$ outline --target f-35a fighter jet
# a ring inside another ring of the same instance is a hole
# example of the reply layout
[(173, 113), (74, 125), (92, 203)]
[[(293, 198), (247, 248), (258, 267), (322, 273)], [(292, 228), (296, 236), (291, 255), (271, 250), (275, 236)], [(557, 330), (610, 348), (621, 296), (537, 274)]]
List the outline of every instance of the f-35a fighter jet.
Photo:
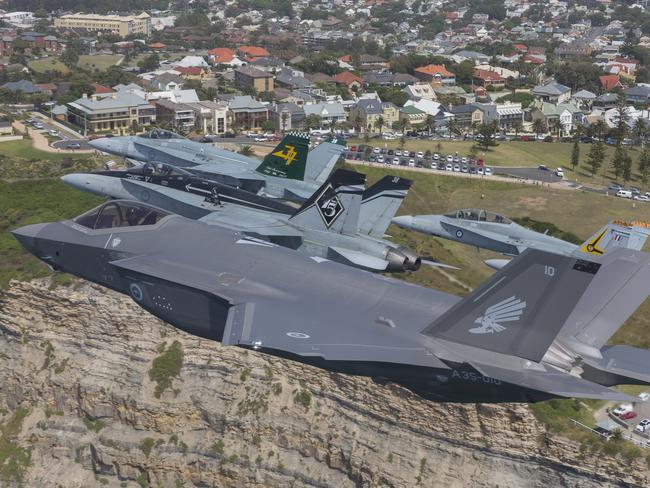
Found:
[(288, 133), (275, 148), (261, 162), (257, 159), (215, 147), (211, 145), (192, 141), (170, 131), (155, 129), (147, 133), (135, 136), (125, 136), (96, 139), (88, 143), (95, 149), (141, 162), (158, 162), (188, 169), (193, 173), (255, 193), (262, 193), (268, 196), (298, 201), (304, 201), (326, 180), (340, 156), (345, 150), (345, 146), (332, 139), (323, 142), (310, 151), (308, 134), (294, 132)]
[(31, 225), (12, 232), (24, 247), (53, 268), (73, 274), (128, 295), (145, 310), (190, 334), (323, 368), (328, 371), (373, 377), (378, 383), (395, 382), (428, 399), (443, 401), (537, 401), (555, 397), (575, 397), (630, 401), (630, 396), (608, 388), (621, 383), (650, 384), (650, 351), (619, 345), (605, 345), (610, 337), (650, 294), (650, 254), (615, 246), (600, 256), (580, 252), (571, 257), (528, 249), (464, 299), (374, 274), (317, 257), (307, 256), (224, 227), (206, 225), (139, 202), (114, 200), (69, 221)]
[[(79, 189), (115, 199), (132, 199), (152, 204), (168, 211), (211, 224), (220, 225), (315, 256), (378, 272), (399, 272), (418, 270), (422, 259), (414, 252), (382, 238), (411, 185), (412, 181), (388, 175), (364, 192), (365, 176), (352, 171), (338, 170), (298, 209), (276, 200), (263, 197), (207, 179), (201, 178), (169, 165), (148, 163), (142, 166), (122, 171), (112, 171), (72, 174), (61, 177), (64, 182)], [(427, 265), (446, 266), (426, 260)]]
[[(501, 253), (505, 255), (516, 256), (528, 248), (543, 250), (547, 252), (566, 255), (572, 255), (578, 250), (589, 254), (600, 255), (611, 245), (626, 245), (632, 249), (638, 250), (642, 249), (650, 232), (650, 225), (640, 222), (611, 221), (580, 246), (524, 227), (499, 214), (481, 209), (463, 209), (443, 215), (404, 215), (393, 218), (392, 222), (400, 227), (430, 235)], [(508, 263), (510, 259), (491, 259), (484, 262), (493, 269), (499, 269)]]

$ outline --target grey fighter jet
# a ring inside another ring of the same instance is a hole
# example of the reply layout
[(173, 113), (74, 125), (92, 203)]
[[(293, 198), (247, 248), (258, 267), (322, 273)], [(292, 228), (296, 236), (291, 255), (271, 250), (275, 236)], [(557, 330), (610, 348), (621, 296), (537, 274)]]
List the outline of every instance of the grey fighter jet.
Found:
[[(399, 227), (489, 250), (512, 256), (516, 256), (528, 248), (537, 249), (556, 254), (571, 255), (579, 249), (588, 254), (599, 255), (611, 244), (624, 240), (631, 249), (641, 250), (650, 232), (648, 225), (640, 222), (623, 223), (619, 221), (611, 222), (601, 229), (583, 244), (579, 246), (551, 236), (528, 229), (499, 214), (481, 209), (463, 209), (443, 215), (404, 215), (393, 218), (392, 222)], [(484, 262), (493, 269), (499, 269), (508, 263), (510, 259), (491, 259)]]
[(334, 139), (327, 140), (309, 151), (309, 136), (303, 133), (293, 132), (285, 135), (276, 148), (267, 155), (263, 161), (206, 144), (192, 141), (175, 133), (160, 129), (154, 129), (147, 133), (135, 136), (125, 136), (95, 139), (89, 142), (92, 147), (100, 151), (124, 157), (135, 161), (164, 163), (191, 170), (194, 174), (207, 176), (220, 182), (256, 193), (263, 193), (268, 196), (304, 202), (327, 178), (346, 147)]
[(622, 383), (650, 384), (650, 351), (622, 345), (609, 346), (605, 343), (650, 294), (650, 254), (614, 246), (600, 256), (579, 252), (570, 257), (528, 249), (463, 299), (297, 252), (234, 231), (178, 216), (140, 202), (111, 201), (72, 220), (26, 226), (12, 232), (24, 247), (50, 266), (126, 294), (147, 311), (190, 334), (319, 367), (334, 372), (372, 377), (378, 383), (392, 382), (403, 386), (425, 398), (440, 401), (513, 401), (532, 402), (555, 397), (578, 397), (632, 402), (632, 397), (608, 387)]
[[(411, 186), (412, 181), (389, 175), (364, 191), (365, 176), (352, 171), (338, 170), (298, 209), (277, 201), (190, 174), (183, 170), (168, 165), (148, 163), (142, 166), (122, 171), (109, 171), (66, 175), (61, 179), (67, 184), (92, 193), (117, 199), (131, 199), (150, 203), (166, 210), (211, 224), (224, 226), (313, 255), (378, 272), (400, 272), (417, 270), (423, 260), (414, 252), (382, 238), (384, 233)], [(427, 264), (443, 267), (447, 265), (426, 260)]]

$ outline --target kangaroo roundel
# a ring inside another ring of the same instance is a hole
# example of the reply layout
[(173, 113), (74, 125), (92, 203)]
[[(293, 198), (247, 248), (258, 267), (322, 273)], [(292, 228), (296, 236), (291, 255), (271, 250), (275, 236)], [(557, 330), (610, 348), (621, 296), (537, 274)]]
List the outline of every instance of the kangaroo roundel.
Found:
[(484, 314), (475, 319), (475, 323), (480, 324), (480, 327), (470, 328), (469, 332), (475, 334), (499, 333), (507, 329), (500, 323), (518, 321), (521, 317), (526, 307), (526, 302), (514, 296), (512, 296), (487, 308)]

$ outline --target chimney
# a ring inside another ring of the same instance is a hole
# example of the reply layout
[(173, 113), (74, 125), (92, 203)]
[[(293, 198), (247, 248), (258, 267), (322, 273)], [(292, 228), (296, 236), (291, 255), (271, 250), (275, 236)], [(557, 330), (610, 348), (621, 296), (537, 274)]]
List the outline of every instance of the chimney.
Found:
[(94, 93), (91, 97), (92, 101), (97, 101), (97, 97)]
[(111, 96), (111, 98), (115, 100), (116, 98), (117, 100), (117, 93), (115, 92), (113, 92)]
[(87, 93), (83, 93), (82, 96), (83, 99), (87, 99), (88, 97)]

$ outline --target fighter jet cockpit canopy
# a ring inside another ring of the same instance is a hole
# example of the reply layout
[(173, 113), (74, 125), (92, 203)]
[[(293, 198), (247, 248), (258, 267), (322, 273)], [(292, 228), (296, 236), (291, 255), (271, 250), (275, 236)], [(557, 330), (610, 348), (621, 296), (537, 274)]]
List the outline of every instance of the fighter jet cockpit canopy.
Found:
[(130, 227), (154, 225), (167, 216), (171, 214), (160, 209), (140, 202), (124, 201), (119, 200), (106, 203), (89, 211), (74, 219), (76, 224), (92, 229), (106, 229), (122, 227)]
[(185, 177), (194, 176), (190, 172), (174, 166), (162, 163), (151, 162), (129, 169), (129, 173), (146, 176), (166, 176), (164, 177), (181, 176)]
[(449, 218), (466, 220), (505, 224), (509, 224), (512, 222), (502, 215), (482, 209), (462, 209), (445, 215), (445, 216)]
[(168, 130), (162, 129), (153, 129), (137, 137), (149, 139), (184, 139), (184, 137), (178, 134)]

